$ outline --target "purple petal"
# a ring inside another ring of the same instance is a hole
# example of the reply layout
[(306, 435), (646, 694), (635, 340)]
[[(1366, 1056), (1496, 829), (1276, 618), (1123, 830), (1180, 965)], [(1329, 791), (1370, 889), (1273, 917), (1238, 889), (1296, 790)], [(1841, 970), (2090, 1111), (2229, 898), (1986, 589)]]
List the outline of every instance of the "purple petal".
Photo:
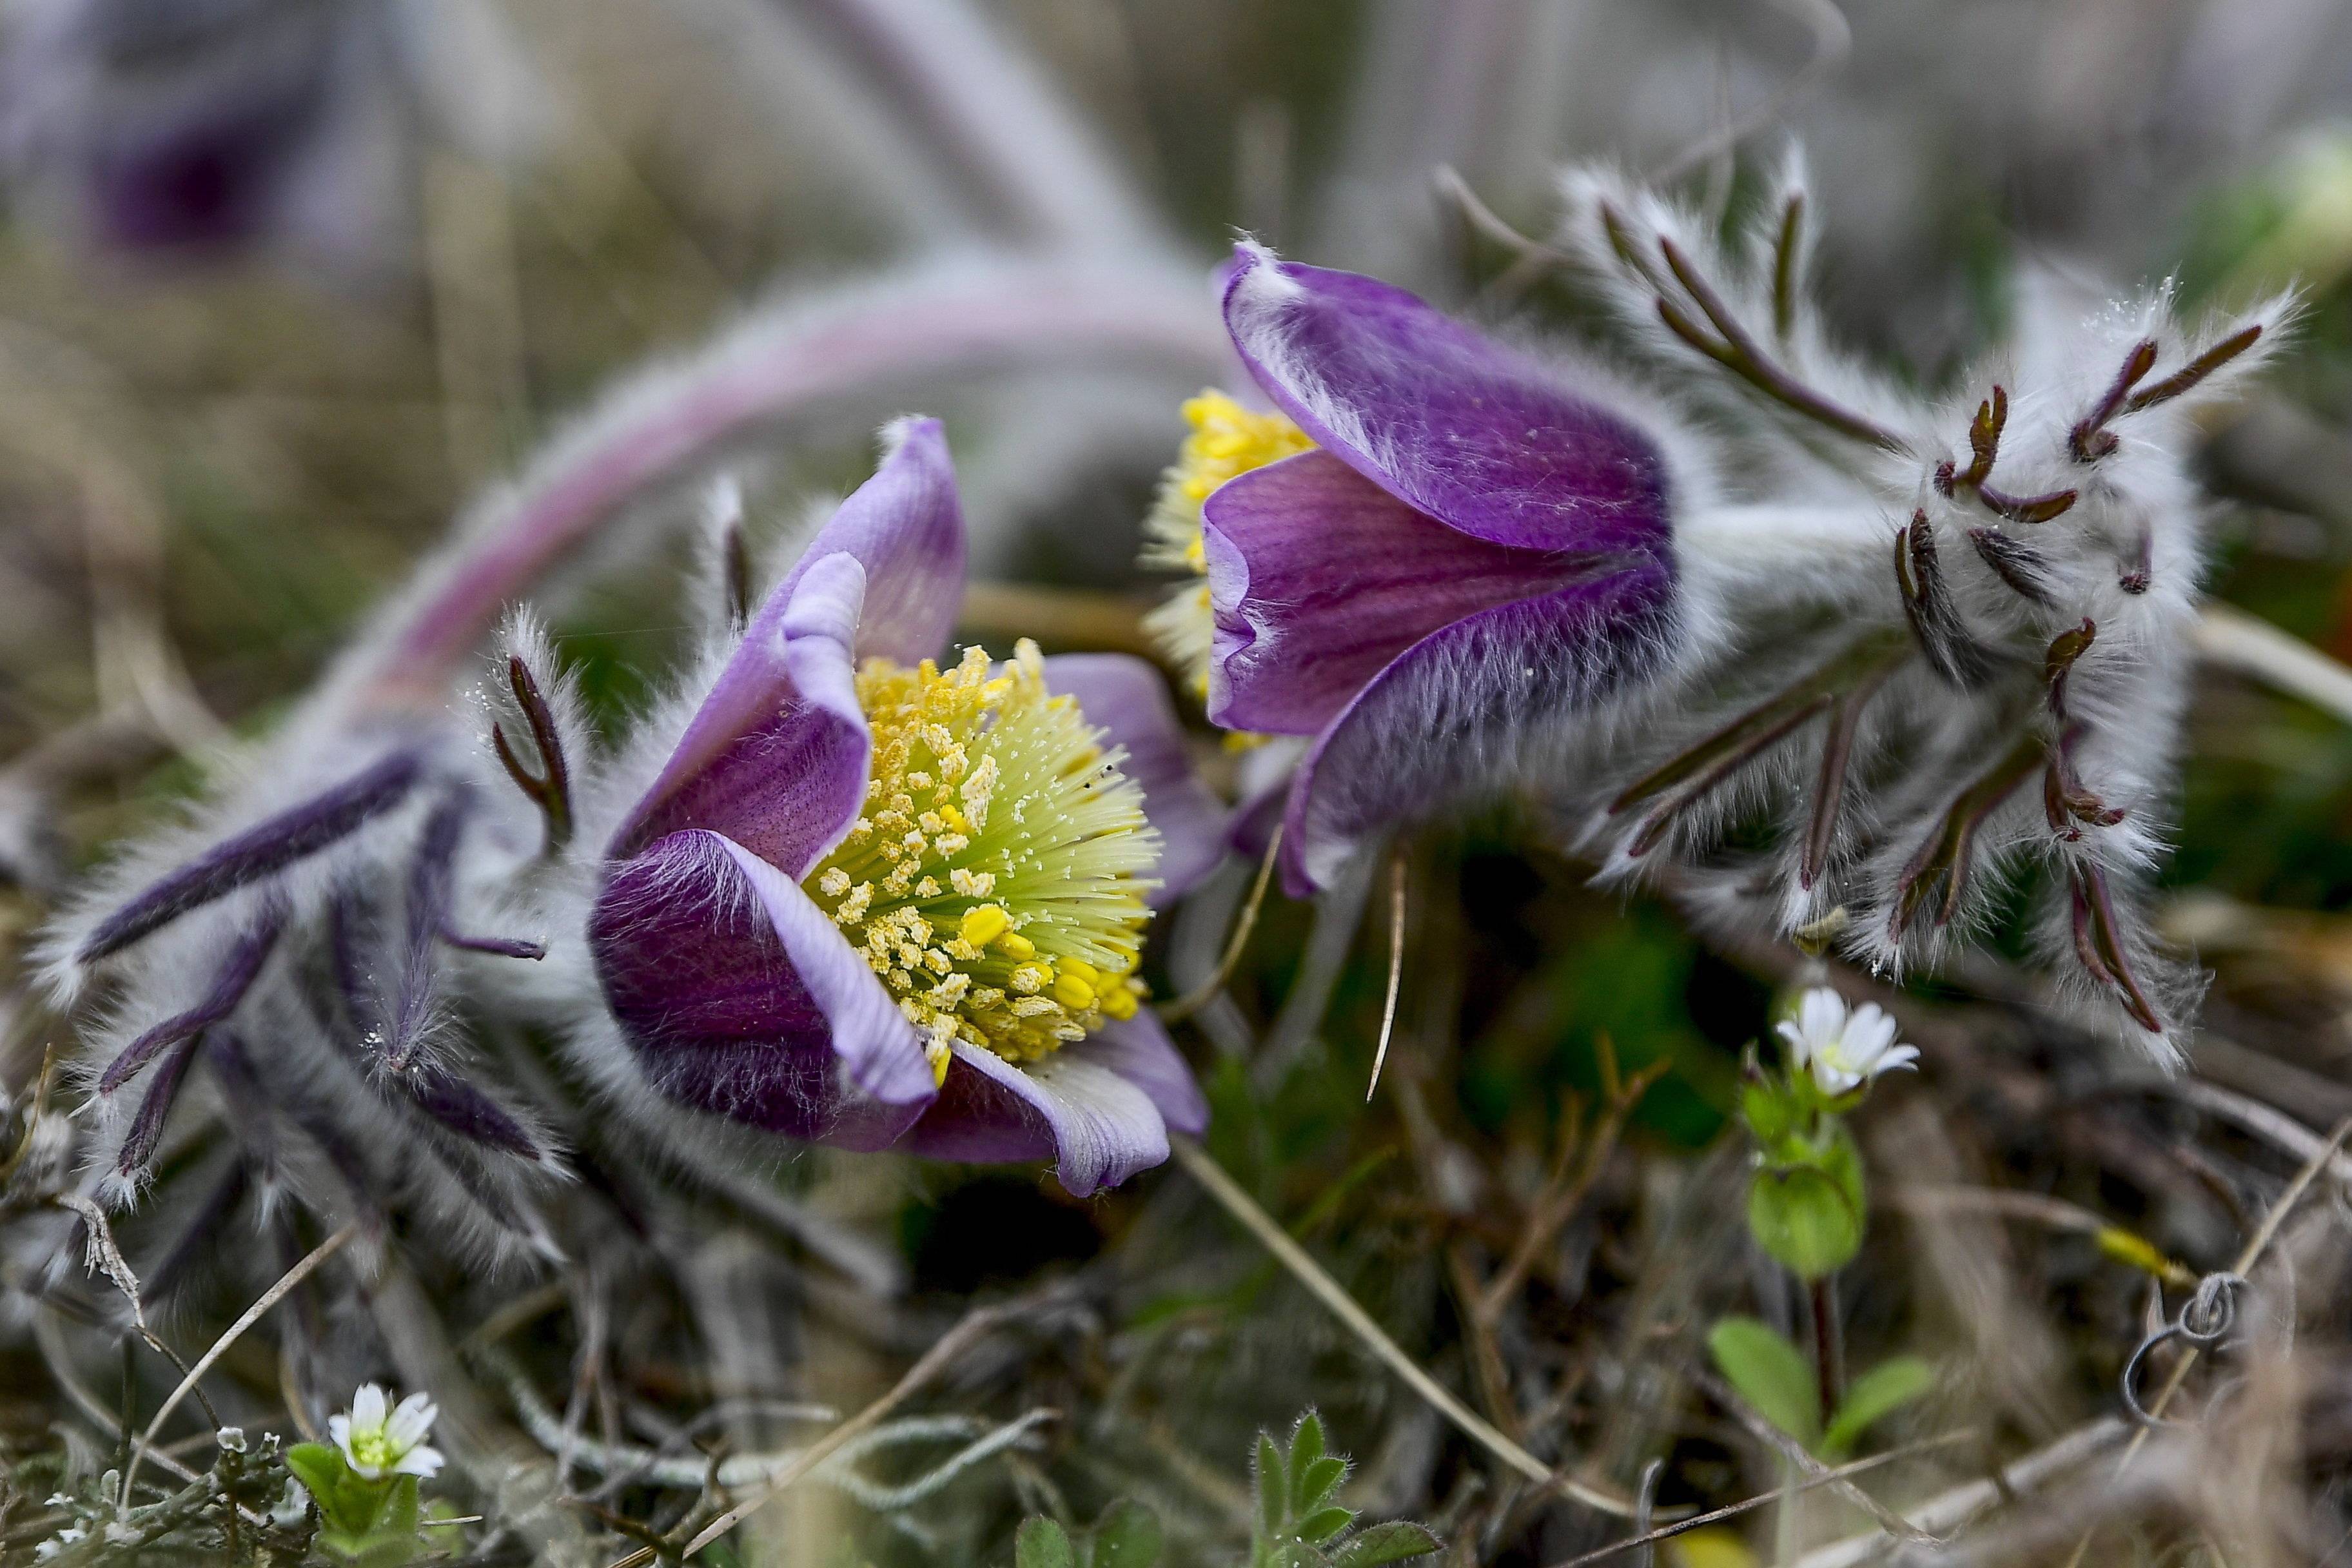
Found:
[(1523, 760), (1529, 742), (1659, 662), (1675, 600), (1664, 571), (1623, 571), (1461, 620), (1415, 645), (1379, 673), (1317, 740), (1292, 780), (1282, 850), (1286, 888), (1300, 898), (1328, 883), (1362, 838), (1393, 823), (1417, 818), (1468, 790), (1491, 786)]
[(1365, 277), (1280, 261), (1256, 247), (1239, 249), (1224, 293), (1225, 320), (1237, 349), (1266, 394), (1325, 448), (1401, 500), (1464, 532), (1501, 544), (1539, 549), (1654, 553), (1667, 548), (1668, 486), (1662, 454), (1635, 426), (1607, 409), (1561, 371), (1506, 347), (1401, 289)]
[(592, 914), (588, 937), (607, 1001), (654, 1088), (680, 1103), (771, 1131), (859, 1148), (887, 1145), (936, 1090), (918, 1039), (872, 972), (798, 887), (761, 859), (714, 833), (672, 835), (614, 868)]
[(100, 923), (76, 952), (79, 963), (100, 960), (189, 911), (331, 846), (404, 799), (421, 770), (415, 754), (399, 751), (304, 804), (271, 817), (214, 847), (195, 861), (155, 883)]
[(854, 824), (866, 787), (872, 738), (856, 697), (854, 650), (864, 586), (863, 568), (854, 555), (834, 552), (795, 574), (788, 598), (764, 607), (658, 776), (614, 839), (610, 854), (621, 859), (673, 833), (701, 828), (725, 835), (794, 877), (803, 875)]
[(1140, 659), (1116, 654), (1059, 655), (1045, 660), (1048, 690), (1074, 698), (1088, 722), (1108, 731), (1108, 739), (1128, 752), (1122, 770), (1144, 793), (1146, 815), (1162, 837), (1153, 903), (1164, 903), (1181, 896), (1215, 868), (1225, 856), (1226, 810), (1193, 770), (1179, 720), (1158, 669)]
[(941, 424), (934, 418), (899, 420), (884, 433), (891, 446), (874, 474), (821, 528), (769, 601), (770, 605), (787, 598), (814, 563), (835, 552), (855, 555), (866, 570), (866, 597), (854, 649), (858, 659), (879, 656), (908, 667), (939, 654), (953, 630), (962, 599), (966, 558), (966, 538), (953, 468)]
[(1229, 728), (1276, 733), (1314, 733), (1338, 715), (1370, 679), (1416, 642), (1461, 619), (1512, 602), (1549, 594), (1594, 574), (1597, 558), (1576, 552), (1524, 551), (1456, 531), (1408, 507), (1327, 453), (1306, 453), (1240, 476), (1213, 493), (1205, 504), (1203, 536), (1215, 621), (1207, 708), (1213, 721)]
[(1059, 1181), (1072, 1194), (1083, 1198), (1165, 1161), (1170, 1128), (1194, 1133), (1206, 1125), (1206, 1107), (1188, 1069), (1157, 1022), (1139, 1016), (1114, 1025), (1024, 1068), (960, 1041), (940, 1096), (898, 1145), (906, 1152), (943, 1159), (993, 1163), (1054, 1158)]

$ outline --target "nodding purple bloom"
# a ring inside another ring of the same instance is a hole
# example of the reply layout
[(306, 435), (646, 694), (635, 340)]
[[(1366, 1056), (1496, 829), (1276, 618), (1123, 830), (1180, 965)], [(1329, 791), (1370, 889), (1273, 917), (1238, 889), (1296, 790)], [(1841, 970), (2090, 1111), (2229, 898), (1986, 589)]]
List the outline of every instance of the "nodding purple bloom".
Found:
[(1486, 337), (1406, 292), (1370, 279), (1290, 263), (1244, 245), (1224, 289), (1224, 311), (1234, 342), (1262, 389), (1319, 448), (1242, 473), (1207, 498), (1202, 515), (1214, 632), (1208, 693), (1211, 717), (1230, 729), (1313, 737), (1289, 787), (1284, 847), (1286, 883), (1299, 894), (1325, 883), (1364, 837), (1510, 770), (1531, 735), (1654, 669), (1677, 603), (1672, 520), (1677, 499), (1664, 450), (1601, 378), (1551, 364)]
[(1151, 898), (1176, 890), (1215, 863), (1222, 815), (1188, 771), (1171, 706), (1148, 666), (1110, 655), (1041, 659), (1030, 646), (1003, 667), (973, 650), (944, 672), (935, 665), (960, 608), (966, 542), (949, 455), (937, 422), (900, 424), (876, 474), (834, 514), (762, 605), (610, 834), (585, 924), (597, 984), (618, 1039), (593, 1025), (581, 1042), (625, 1105), (644, 1088), (676, 1106), (804, 1141), (987, 1161), (1055, 1158), (1063, 1184), (1083, 1195), (1165, 1158), (1168, 1131), (1198, 1131), (1206, 1113), (1187, 1069), (1129, 980)]

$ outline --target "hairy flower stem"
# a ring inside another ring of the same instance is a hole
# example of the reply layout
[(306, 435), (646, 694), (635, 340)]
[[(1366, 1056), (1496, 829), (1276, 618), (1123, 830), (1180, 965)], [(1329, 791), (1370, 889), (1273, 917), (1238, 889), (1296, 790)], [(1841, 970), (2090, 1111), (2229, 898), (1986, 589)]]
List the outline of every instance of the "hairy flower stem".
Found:
[(439, 706), (447, 682), (505, 606), (574, 554), (633, 499), (687, 477), (730, 447), (841, 404), (898, 396), (899, 390), (1042, 365), (1155, 364), (1187, 381), (1215, 380), (1230, 355), (1215, 314), (1188, 279), (1165, 279), (1055, 257), (999, 264), (979, 273), (919, 269), (824, 309), (760, 312), (651, 383), (624, 385), (514, 483), (489, 495), (461, 527), (458, 543), (386, 612), (338, 673), (327, 700), (358, 710)]

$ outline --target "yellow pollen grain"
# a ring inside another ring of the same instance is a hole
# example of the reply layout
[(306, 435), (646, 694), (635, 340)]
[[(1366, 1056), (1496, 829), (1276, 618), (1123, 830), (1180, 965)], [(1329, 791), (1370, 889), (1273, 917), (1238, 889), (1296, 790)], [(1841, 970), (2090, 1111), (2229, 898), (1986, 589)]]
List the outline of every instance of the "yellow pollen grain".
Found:
[(1125, 755), (1090, 725), (1071, 699), (1049, 692), (1039, 652), (1027, 642), (1001, 668), (973, 648), (950, 669), (870, 660), (856, 675), (856, 693), (874, 736), (867, 812), (803, 885), (838, 924), (923, 1039), (934, 1072), (944, 1076), (956, 1041), (1025, 1064), (1136, 1010), (1133, 984), (1119, 978), (1133, 965), (1160, 846), (1143, 816), (1141, 793), (1119, 770)]

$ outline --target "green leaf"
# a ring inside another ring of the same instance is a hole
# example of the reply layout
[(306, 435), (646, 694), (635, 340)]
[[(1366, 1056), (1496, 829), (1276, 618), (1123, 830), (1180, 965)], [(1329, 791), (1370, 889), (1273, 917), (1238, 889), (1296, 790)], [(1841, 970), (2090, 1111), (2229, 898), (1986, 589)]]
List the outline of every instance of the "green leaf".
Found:
[(1042, 1516), (1034, 1516), (1024, 1521), (1018, 1529), (1015, 1544), (1015, 1568), (1077, 1568), (1069, 1537), (1058, 1522)]
[(337, 1502), (343, 1482), (352, 1476), (340, 1449), (326, 1444), (307, 1442), (290, 1446), (283, 1454), (289, 1469), (309, 1492), (324, 1518)]
[(1770, 1256), (1808, 1282), (1828, 1276), (1849, 1262), (1861, 1247), (1864, 1223), (1858, 1161), (1853, 1160), (1850, 1142), (1842, 1138), (1813, 1162), (1765, 1167), (1757, 1173), (1749, 1189), (1748, 1223), (1758, 1241)]
[(1259, 1525), (1262, 1535), (1272, 1538), (1282, 1531), (1287, 1516), (1286, 1478), (1282, 1455), (1268, 1434), (1261, 1433), (1258, 1441), (1256, 1458), (1256, 1481), (1259, 1507)]
[(1162, 1527), (1150, 1508), (1130, 1500), (1115, 1503), (1105, 1512), (1094, 1529), (1089, 1568), (1154, 1568), (1163, 1546)]
[(1719, 1321), (1708, 1335), (1707, 1345), (1717, 1369), (1741, 1397), (1774, 1426), (1811, 1448), (1819, 1435), (1821, 1419), (1815, 1378), (1804, 1357), (1789, 1340), (1758, 1319), (1734, 1316)]
[(1933, 1386), (1936, 1375), (1933, 1367), (1921, 1357), (1898, 1356), (1881, 1363), (1853, 1381), (1821, 1441), (1821, 1452), (1824, 1458), (1842, 1458), (1868, 1427), (1886, 1415), (1927, 1394)]
[(1307, 1515), (1295, 1527), (1295, 1533), (1299, 1540), (1307, 1543), (1319, 1545), (1331, 1540), (1346, 1530), (1357, 1517), (1354, 1510), (1338, 1507), (1328, 1507)]
[(1740, 1091), (1741, 1116), (1759, 1143), (1769, 1148), (1776, 1146), (1794, 1133), (1799, 1119), (1799, 1110), (1792, 1102), (1784, 1084), (1777, 1079), (1743, 1081)]
[(1372, 1525), (1339, 1547), (1332, 1555), (1334, 1568), (1382, 1568), (1386, 1565), (1435, 1553), (1443, 1550), (1443, 1542), (1423, 1527), (1408, 1521)]
[(1291, 1479), (1295, 1515), (1304, 1515), (1326, 1505), (1345, 1477), (1348, 1469), (1348, 1460), (1336, 1456), (1327, 1456), (1312, 1461), (1302, 1469), (1294, 1468)]
[(1291, 1514), (1296, 1517), (1311, 1511), (1319, 1500), (1308, 1490), (1309, 1475), (1328, 1452), (1325, 1433), (1318, 1413), (1309, 1410), (1297, 1420), (1290, 1444), (1286, 1468), (1289, 1483)]

